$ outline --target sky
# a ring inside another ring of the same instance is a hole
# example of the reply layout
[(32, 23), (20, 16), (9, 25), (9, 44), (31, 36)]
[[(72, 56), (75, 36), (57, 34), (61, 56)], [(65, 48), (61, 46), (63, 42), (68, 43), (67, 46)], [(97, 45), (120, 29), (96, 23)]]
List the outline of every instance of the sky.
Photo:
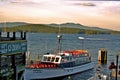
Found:
[(66, 22), (73, 23), (77, 23), (88, 26), (93, 27), (97, 27), (109, 29), (120, 31), (120, 1), (104, 1), (82, 0), (0, 0), (0, 22), (22, 22), (33, 23), (38, 24), (38, 23), (42, 24), (59, 23), (57, 24), (64, 23), (68, 23)]

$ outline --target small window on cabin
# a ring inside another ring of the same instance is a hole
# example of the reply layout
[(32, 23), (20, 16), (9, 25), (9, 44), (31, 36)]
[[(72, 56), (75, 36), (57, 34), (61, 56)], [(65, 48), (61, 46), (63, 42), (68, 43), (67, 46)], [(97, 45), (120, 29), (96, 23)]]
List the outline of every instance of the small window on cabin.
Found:
[(71, 57), (67, 57), (67, 60), (71, 60), (69, 58)]
[(61, 62), (64, 62), (64, 57), (62, 57)]
[(47, 61), (50, 61), (51, 57), (49, 57), (48, 56)]
[(45, 55), (43, 61), (47, 61), (47, 57)]
[(54, 62), (55, 58), (56, 57), (52, 57), (52, 60), (50, 61)]
[(72, 57), (70, 57), (70, 60), (72, 60)]
[(58, 62), (59, 60), (59, 58), (56, 58), (55, 62)]

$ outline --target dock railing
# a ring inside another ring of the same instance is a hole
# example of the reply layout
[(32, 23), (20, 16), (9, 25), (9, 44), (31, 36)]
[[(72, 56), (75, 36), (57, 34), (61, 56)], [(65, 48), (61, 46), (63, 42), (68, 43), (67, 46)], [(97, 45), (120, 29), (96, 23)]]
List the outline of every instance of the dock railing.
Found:
[(5, 41), (18, 40), (26, 40), (26, 32), (0, 32), (0, 41)]

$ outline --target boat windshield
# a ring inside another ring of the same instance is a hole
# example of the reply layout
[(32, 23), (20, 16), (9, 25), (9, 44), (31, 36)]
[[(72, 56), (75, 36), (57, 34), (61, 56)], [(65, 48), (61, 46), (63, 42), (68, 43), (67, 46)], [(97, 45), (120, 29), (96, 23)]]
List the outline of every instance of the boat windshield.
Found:
[(70, 56), (62, 56), (61, 62), (63, 62), (72, 61), (72, 57)]
[(47, 61), (47, 57), (45, 56), (44, 55), (43, 61)]
[(59, 60), (59, 57), (56, 57), (55, 63), (56, 62), (60, 61)]
[(52, 57), (51, 61), (54, 62), (55, 58), (56, 57)]
[(51, 61), (51, 57), (47, 57), (47, 61)]
[(47, 62), (57, 62), (58, 63), (60, 61), (60, 57), (56, 56), (58, 57), (54, 56), (44, 56), (42, 61)]

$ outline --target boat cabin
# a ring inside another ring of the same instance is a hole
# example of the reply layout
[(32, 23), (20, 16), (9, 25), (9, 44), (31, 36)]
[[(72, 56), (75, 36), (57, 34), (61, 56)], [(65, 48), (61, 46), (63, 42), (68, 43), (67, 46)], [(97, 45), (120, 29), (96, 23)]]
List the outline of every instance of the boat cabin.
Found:
[(57, 63), (57, 64), (61, 63), (68, 62), (72, 61), (72, 55), (71, 55), (67, 53), (59, 53), (58, 55), (52, 54), (43, 55), (42, 61), (41, 62), (53, 63)]
[(54, 54), (47, 54), (43, 55), (41, 62), (38, 64), (32, 64), (29, 66), (27, 67), (32, 68), (57, 68), (55, 67), (60, 68), (64, 68), (62, 67), (66, 68), (76, 66), (87, 63), (91, 62), (90, 55), (89, 57), (88, 52), (79, 50), (74, 50), (75, 51), (60, 52), (62, 53)]
[(42, 61), (40, 62), (44, 62), (55, 63), (60, 63), (61, 57), (62, 56), (50, 54), (48, 55), (43, 55)]

